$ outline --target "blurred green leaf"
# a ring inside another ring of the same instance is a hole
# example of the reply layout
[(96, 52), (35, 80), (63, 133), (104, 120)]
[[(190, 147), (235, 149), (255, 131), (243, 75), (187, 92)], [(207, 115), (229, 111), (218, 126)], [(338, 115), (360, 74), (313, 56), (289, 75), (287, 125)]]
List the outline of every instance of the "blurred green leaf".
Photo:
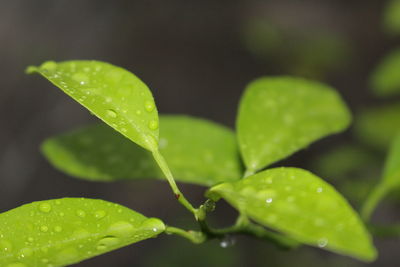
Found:
[(248, 85), (240, 103), (237, 121), (238, 141), (245, 164), (249, 170), (255, 171), (284, 158), (305, 147), (324, 136), (342, 131), (349, 125), (351, 118), (350, 112), (337, 92), (329, 87), (320, 83), (299, 78), (285, 77), (265, 77), (256, 80)]
[(134, 142), (146, 149), (153, 151), (157, 149), (158, 135), (158, 115), (152, 94), (148, 87), (137, 77), (124, 69), (107, 63), (96, 61), (80, 61), (76, 60), (57, 63), (52, 61), (45, 62), (39, 67), (30, 67), (26, 70), (30, 73), (37, 72), (47, 79), (106, 123)]
[(382, 60), (371, 74), (370, 83), (371, 88), (374, 94), (380, 97), (389, 97), (400, 94), (400, 49), (398, 49), (393, 51), (386, 56)]
[(389, 192), (396, 190), (400, 188), (400, 134), (393, 141), (388, 154), (386, 161), (382, 178), (379, 184), (373, 188), (364, 205), (362, 211), (363, 219), (368, 220), (379, 203)]
[(256, 58), (273, 65), (275, 70), (278, 69), (286, 73), (319, 79), (328, 73), (337, 70), (343, 70), (351, 61), (352, 49), (347, 39), (343, 36), (327, 29), (315, 28), (308, 28), (305, 30), (295, 26), (281, 25), (268, 19), (256, 17), (250, 19), (245, 22), (242, 28), (242, 38), (245, 46)]
[(295, 168), (276, 168), (267, 170), (239, 181), (220, 184), (213, 187), (208, 191), (208, 196), (216, 200), (221, 197), (241, 212), (245, 214), (255, 221), (263, 225), (286, 234), (297, 241), (361, 259), (369, 262), (376, 258), (376, 251), (372, 244), (371, 237), (357, 214), (340, 194), (331, 186), (318, 177), (307, 171)]
[(330, 150), (317, 156), (316, 158), (312, 160), (313, 169), (319, 174), (324, 177), (328, 177), (337, 180), (342, 180), (347, 178), (352, 175), (359, 170), (368, 169), (372, 164), (375, 168), (379, 165), (376, 158), (372, 153), (362, 147), (354, 145), (341, 145), (337, 146)]
[(354, 127), (354, 132), (357, 137), (362, 141), (367, 144), (377, 149), (385, 151), (388, 149), (391, 143), (394, 138), (400, 131), (400, 105), (398, 104), (383, 106), (369, 109), (361, 112), (356, 115)]
[(145, 239), (155, 237), (164, 231), (165, 226), (159, 219), (146, 217), (125, 207), (101, 200), (77, 198), (64, 198), (30, 203), (0, 214), (0, 266), (20, 267), (37, 266), (35, 267), (64, 266), (78, 262)]
[(399, 35), (400, 33), (400, 0), (391, 0), (389, 1), (388, 1), (384, 11), (384, 27), (387, 33), (393, 35)]
[[(162, 178), (163, 174), (152, 157), (151, 153), (138, 147), (106, 125), (94, 125), (76, 131), (51, 138), (44, 142), (42, 150), (47, 159), (57, 168), (73, 176), (85, 179), (99, 181), (112, 181), (124, 179)], [(242, 175), (242, 169), (234, 133), (229, 129), (216, 123), (201, 119), (178, 115), (160, 116), (161, 131), (160, 136), (160, 151), (165, 157), (174, 175), (178, 181), (210, 186), (220, 182), (238, 180)]]

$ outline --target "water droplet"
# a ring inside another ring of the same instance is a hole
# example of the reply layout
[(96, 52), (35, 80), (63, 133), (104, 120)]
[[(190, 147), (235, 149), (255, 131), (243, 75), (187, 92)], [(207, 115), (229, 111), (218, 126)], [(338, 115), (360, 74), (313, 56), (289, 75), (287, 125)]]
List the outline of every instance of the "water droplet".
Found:
[(99, 210), (94, 213), (94, 217), (97, 219), (101, 219), (105, 217), (106, 216), (106, 212), (103, 210)]
[(54, 71), (57, 67), (57, 63), (53, 61), (46, 61), (48, 62), (44, 62), (41, 66), (41, 68), (47, 71)]
[(40, 231), (45, 232), (49, 231), (48, 230), (48, 227), (46, 225), (42, 225), (40, 228)]
[(0, 252), (8, 252), (12, 250), (12, 245), (9, 241), (5, 240), (1, 240), (0, 243)]
[(271, 204), (273, 201), (273, 199), (271, 198), (267, 198), (266, 201), (267, 204)]
[(38, 207), (38, 209), (42, 212), (46, 213), (50, 212), (52, 207), (51, 206), (49, 203), (45, 202), (43, 203), (41, 203)]
[(220, 241), (220, 246), (223, 248), (227, 248), (233, 246), (236, 242), (236, 241), (233, 237), (228, 235), (229, 236), (227, 236)]
[(28, 242), (33, 242), (34, 240), (34, 238), (30, 237), (28, 238)]
[(55, 232), (61, 232), (62, 231), (62, 227), (60, 226), (55, 226), (54, 229)]
[(316, 191), (318, 192), (316, 193), (322, 193), (323, 192), (323, 188), (322, 187), (318, 187)]
[(81, 210), (77, 210), (76, 212), (77, 216), (82, 218), (86, 216), (86, 215), (85, 211)]
[(158, 219), (156, 218), (149, 218), (141, 224), (141, 228), (143, 228), (143, 229), (155, 232), (159, 232), (164, 231), (165, 227), (164, 223)]
[(322, 248), (326, 246), (328, 243), (328, 239), (324, 238), (322, 238), (318, 240), (318, 247)]
[(62, 211), (61, 213), (60, 211), (59, 216), (63, 217), (65, 215)]
[(150, 121), (148, 125), (149, 129), (154, 130), (158, 129), (158, 122), (154, 120)]
[(127, 131), (127, 129), (125, 128), (121, 128), (121, 131), (124, 133), (128, 132)]
[(117, 117), (117, 113), (113, 110), (111, 109), (107, 109), (109, 110), (106, 110), (107, 117), (108, 116), (112, 118), (116, 118)]
[(145, 110), (148, 112), (152, 112), (155, 108), (155, 106), (153, 102), (151, 101), (146, 101), (144, 105), (145, 106)]
[(99, 250), (104, 250), (110, 247), (115, 246), (120, 242), (119, 238), (111, 236), (107, 236), (99, 240), (96, 246), (96, 249)]
[(80, 72), (76, 72), (78, 73), (73, 74), (72, 79), (81, 84), (82, 85), (86, 84), (89, 80), (88, 76), (85, 74)]
[(107, 232), (111, 235), (118, 237), (123, 237), (130, 236), (135, 230), (132, 224), (129, 223), (125, 221), (120, 221), (113, 224), (109, 227)]
[(33, 254), (33, 250), (29, 248), (24, 248), (20, 250), (19, 255), (22, 258), (28, 257), (32, 255)]
[(59, 200), (57, 200), (55, 201), (56, 205), (60, 205), (61, 203), (61, 201)]

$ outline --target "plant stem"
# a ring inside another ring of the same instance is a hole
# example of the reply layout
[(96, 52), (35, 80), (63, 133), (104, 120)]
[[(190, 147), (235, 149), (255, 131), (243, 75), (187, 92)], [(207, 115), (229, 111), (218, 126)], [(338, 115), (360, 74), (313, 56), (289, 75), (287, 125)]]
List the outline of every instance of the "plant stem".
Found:
[(368, 196), (364, 204), (361, 209), (361, 216), (364, 221), (367, 222), (369, 221), (371, 216), (378, 204), (388, 192), (387, 187), (383, 184), (379, 184), (378, 186), (373, 189), (373, 190)]
[(164, 158), (160, 153), (159, 150), (156, 150), (152, 153), (155, 160), (164, 174), (176, 198), (185, 208), (195, 215), (195, 216), (197, 220), (197, 212), (198, 212), (185, 197), (179, 189), (168, 166)]
[(175, 234), (185, 238), (188, 239), (194, 243), (198, 244), (202, 243), (206, 240), (206, 236), (201, 232), (189, 230), (189, 231), (184, 230), (180, 228), (170, 226), (166, 226), (165, 234)]
[(229, 227), (218, 229), (214, 229), (209, 227), (205, 221), (199, 221), (200, 226), (201, 230), (207, 237), (207, 239), (219, 238), (223, 238), (227, 235), (234, 234), (245, 234), (253, 236), (259, 239), (266, 240), (275, 244), (280, 248), (285, 249), (292, 249), (299, 246), (299, 243), (289, 238), (274, 232), (269, 231), (263, 227), (253, 223), (249, 221), (246, 215), (240, 214), (237, 219), (235, 224)]

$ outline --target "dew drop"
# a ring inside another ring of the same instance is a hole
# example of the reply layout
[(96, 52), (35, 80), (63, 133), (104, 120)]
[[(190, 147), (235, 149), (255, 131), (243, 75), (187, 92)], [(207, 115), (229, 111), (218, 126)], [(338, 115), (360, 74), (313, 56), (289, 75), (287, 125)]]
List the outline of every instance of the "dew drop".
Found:
[(135, 229), (134, 229), (133, 225), (125, 221), (120, 221), (111, 225), (108, 229), (108, 233), (111, 235), (118, 237), (124, 237), (129, 236), (133, 233)]
[(63, 217), (65, 215), (62, 211), (61, 213), (60, 211), (59, 216)]
[(323, 188), (322, 187), (318, 187), (316, 191), (318, 192), (316, 193), (322, 193), (323, 192)]
[(45, 232), (49, 231), (48, 230), (48, 227), (44, 225), (43, 224), (40, 228), (40, 231)]
[(121, 128), (121, 131), (124, 133), (128, 132), (127, 131), (127, 129), (125, 128)]
[(322, 248), (326, 246), (328, 243), (328, 239), (324, 238), (322, 238), (318, 240), (318, 247)]
[(82, 85), (86, 84), (89, 80), (88, 76), (86, 74), (79, 72), (74, 74), (73, 73), (72, 79), (74, 80)]
[(106, 216), (106, 212), (103, 210), (98, 210), (94, 213), (94, 217), (97, 219), (101, 219), (105, 217)]
[(29, 248), (24, 248), (20, 250), (19, 255), (22, 258), (28, 257), (32, 255), (33, 254), (33, 250)]
[(236, 242), (236, 241), (233, 237), (228, 235), (229, 236), (227, 236), (220, 241), (220, 246), (223, 248), (227, 248), (233, 246)]
[(9, 241), (5, 240), (1, 240), (0, 243), (0, 252), (8, 252), (12, 250), (12, 245)]
[(266, 201), (267, 204), (271, 204), (273, 201), (273, 199), (271, 198), (267, 198)]
[(117, 113), (113, 110), (112, 109), (108, 109), (107, 111), (106, 109), (106, 115), (112, 118), (116, 118), (117, 117)]
[(96, 249), (99, 250), (104, 250), (110, 247), (115, 246), (120, 242), (119, 238), (111, 236), (107, 236), (99, 240), (96, 246)]
[(148, 125), (149, 129), (154, 130), (158, 129), (158, 122), (154, 120), (150, 121)]
[(41, 212), (46, 213), (50, 212), (52, 208), (50, 204), (46, 202), (42, 203), (41, 203), (38, 208)]
[(85, 211), (81, 210), (77, 210), (76, 213), (77, 216), (83, 218), (87, 215), (86, 214)]
[(151, 101), (146, 101), (144, 105), (145, 106), (145, 110), (148, 112), (152, 112), (155, 108), (155, 106), (153, 102)]
[(60, 226), (55, 226), (54, 229), (55, 232), (61, 232), (62, 231), (62, 227)]

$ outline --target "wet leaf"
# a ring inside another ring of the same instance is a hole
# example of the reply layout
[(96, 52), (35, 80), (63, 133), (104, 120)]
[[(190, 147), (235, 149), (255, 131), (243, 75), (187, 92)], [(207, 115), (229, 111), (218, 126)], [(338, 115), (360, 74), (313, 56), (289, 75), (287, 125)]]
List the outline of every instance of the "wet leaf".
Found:
[[(42, 146), (43, 153), (54, 166), (70, 175), (89, 180), (102, 181), (128, 180), (146, 178), (163, 178), (162, 173), (152, 157), (151, 153), (138, 147), (106, 125), (94, 125), (48, 139)], [(243, 173), (236, 142), (235, 135), (230, 129), (213, 122), (197, 118), (179, 115), (160, 116), (161, 131), (160, 136), (160, 151), (166, 159), (177, 181), (209, 186), (225, 181), (231, 181), (239, 179)]]
[(376, 68), (371, 75), (370, 85), (375, 95), (382, 97), (388, 97), (400, 94), (400, 49), (397, 49), (386, 56), (379, 64)]
[(51, 61), (45, 62), (39, 67), (29, 67), (27, 71), (31, 73), (37, 72), (47, 79), (106, 123), (134, 142), (146, 149), (153, 151), (157, 149), (158, 135), (158, 115), (152, 94), (148, 87), (138, 78), (131, 73), (123, 69), (104, 62), (79, 60), (75, 61), (67, 61), (58, 63)]
[(64, 198), (30, 203), (0, 214), (0, 265), (24, 267), (33, 266), (39, 267), (56, 266), (64, 266), (78, 262), (142, 240), (154, 237), (163, 232), (165, 228), (164, 224), (159, 219), (146, 217), (123, 206), (101, 200), (78, 198)]
[(300, 242), (358, 258), (369, 262), (376, 258), (376, 252), (370, 237), (358, 215), (341, 195), (330, 185), (308, 171), (295, 168), (274, 168), (248, 177), (239, 181), (216, 185), (209, 190), (208, 196), (216, 200), (221, 197), (241, 212), (245, 214), (258, 223), (283, 233)]
[(246, 89), (240, 104), (237, 125), (239, 146), (245, 163), (248, 169), (254, 171), (262, 168), (272, 163), (282, 159), (307, 146), (313, 142), (327, 135), (342, 131), (350, 124), (351, 116), (346, 106), (339, 95), (331, 88), (319, 83), (299, 78), (283, 77), (265, 77), (252, 82)]

